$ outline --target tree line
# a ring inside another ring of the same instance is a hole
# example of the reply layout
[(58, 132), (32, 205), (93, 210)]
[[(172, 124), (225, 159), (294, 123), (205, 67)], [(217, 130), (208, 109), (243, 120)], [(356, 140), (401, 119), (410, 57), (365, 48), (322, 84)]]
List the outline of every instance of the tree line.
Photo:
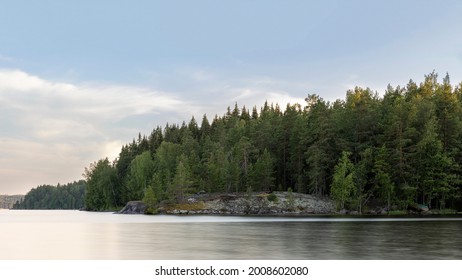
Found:
[(21, 200), (16, 202), (13, 206), (13, 209), (84, 209), (84, 204), (85, 190), (86, 184), (84, 180), (63, 185), (58, 184), (57, 186), (49, 185), (42, 185), (32, 189)]
[(15, 203), (20, 200), (25, 196), (23, 195), (0, 195), (0, 209), (8, 209), (12, 208)]
[(288, 104), (284, 110), (277, 104), (265, 104), (258, 110), (256, 106), (250, 110), (245, 107), (239, 108), (237, 104), (222, 116), (216, 116), (210, 122), (205, 114), (199, 125), (194, 116), (188, 123), (176, 124), (167, 124), (165, 128), (157, 127), (148, 136), (139, 134), (132, 142), (122, 147), (118, 158), (112, 162), (106, 158), (95, 162), (85, 169), (84, 176), (87, 184), (85, 196), (86, 210), (99, 210), (122, 207), (127, 201), (144, 199), (151, 202), (166, 200), (181, 200), (188, 194), (203, 191), (209, 192), (282, 191), (292, 190), (321, 197), (331, 197), (339, 208), (361, 211), (373, 205), (380, 205), (404, 209), (411, 203), (425, 204), (432, 208), (461, 208), (462, 118), (462, 83), (456, 86), (451, 85), (448, 74), (439, 82), (437, 73), (431, 72), (419, 85), (411, 79), (406, 86), (388, 87), (382, 96), (368, 88), (357, 87), (346, 92), (346, 98), (330, 102), (315, 94), (308, 95), (305, 104)]

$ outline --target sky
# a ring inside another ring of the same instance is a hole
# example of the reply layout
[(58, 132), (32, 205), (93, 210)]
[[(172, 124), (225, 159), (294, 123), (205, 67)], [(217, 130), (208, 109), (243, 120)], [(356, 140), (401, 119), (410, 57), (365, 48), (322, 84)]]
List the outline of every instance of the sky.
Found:
[(65, 183), (81, 179), (84, 168), (100, 158), (116, 159), (122, 145), (131, 141), (140, 132), (147, 135), (157, 126), (173, 123), (189, 122), (193, 115), (199, 123), (205, 113), (211, 121), (216, 114), (223, 115), (229, 106), (261, 107), (266, 100), (284, 108), (287, 103), (304, 103), (305, 96), (314, 93), (327, 100), (343, 99), (347, 90), (357, 86), (368, 87), (382, 95), (388, 84), (405, 86), (411, 78), (418, 83), (434, 69), (442, 78), (448, 72), (454, 85), (462, 82), (462, 1), (392, 0), (385, 1), (347, 0), (301, 1), (243, 0), (147, 1), (84, 0), (76, 1), (0, 1), (0, 194), (22, 194), (39, 185)]

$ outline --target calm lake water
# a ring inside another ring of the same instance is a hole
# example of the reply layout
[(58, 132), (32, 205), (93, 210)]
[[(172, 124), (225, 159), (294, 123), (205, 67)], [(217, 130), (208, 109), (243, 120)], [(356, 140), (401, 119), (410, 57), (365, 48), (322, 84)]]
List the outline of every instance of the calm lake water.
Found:
[(293, 218), (263, 217), (187, 216), (171, 216), (117, 215), (110, 213), (95, 213), (78, 211), (44, 210), (0, 210), (0, 259), (196, 259), (392, 259), (462, 259), (462, 217), (438, 218), (428, 217), (406, 218), (342, 218), (327, 217)]

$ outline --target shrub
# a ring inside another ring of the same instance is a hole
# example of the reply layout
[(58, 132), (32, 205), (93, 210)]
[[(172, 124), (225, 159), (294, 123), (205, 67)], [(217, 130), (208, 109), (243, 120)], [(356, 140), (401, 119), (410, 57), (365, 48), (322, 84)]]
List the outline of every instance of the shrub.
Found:
[(157, 212), (157, 199), (152, 188), (149, 185), (145, 192), (143, 199), (143, 203), (144, 202), (146, 206), (146, 210), (145, 213), (148, 214), (156, 214)]
[(293, 192), (291, 188), (289, 188), (287, 192), (286, 201), (286, 205), (289, 211), (293, 211), (295, 206), (295, 200)]
[(267, 197), (267, 200), (271, 202), (278, 202), (278, 198), (274, 193), (270, 193)]

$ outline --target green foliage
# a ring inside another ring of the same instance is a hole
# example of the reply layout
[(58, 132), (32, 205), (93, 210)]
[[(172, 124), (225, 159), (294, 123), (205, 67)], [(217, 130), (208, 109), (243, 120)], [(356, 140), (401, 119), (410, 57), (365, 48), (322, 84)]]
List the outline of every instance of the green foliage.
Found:
[(190, 167), (188, 164), (187, 158), (185, 155), (181, 155), (178, 162), (175, 175), (172, 182), (170, 184), (167, 191), (170, 199), (174, 199), (178, 202), (181, 202), (186, 194), (189, 194), (191, 189), (190, 188), (194, 182), (191, 179), (191, 174)]
[(432, 211), (433, 214), (446, 215), (450, 215), (457, 214), (457, 210), (453, 209), (448, 209), (444, 208), (446, 209), (440, 209), (436, 211)]
[(271, 193), (266, 197), (268, 201), (273, 202), (278, 202), (278, 197), (273, 193)]
[(97, 211), (117, 207), (116, 191), (115, 190), (117, 184), (116, 182), (117, 178), (116, 169), (110, 164), (107, 158), (91, 164), (89, 168), (85, 168), (84, 176), (87, 183), (85, 194), (85, 209), (92, 211)]
[(81, 180), (81, 181), (71, 183), (64, 185), (57, 184), (59, 186), (44, 185), (34, 188), (27, 193), (22, 201), (14, 205), (14, 209), (82, 209), (84, 206), (85, 181)]
[(377, 196), (381, 201), (387, 205), (387, 209), (390, 210), (391, 208), (391, 200), (393, 196), (394, 198), (395, 192), (395, 187), (389, 174), (390, 168), (386, 160), (388, 155), (385, 146), (382, 146), (379, 150), (377, 154), (374, 162), (373, 173), (373, 178), (374, 190)]
[(206, 166), (206, 173), (207, 179), (205, 184), (208, 191), (214, 190), (215, 191), (224, 191), (226, 186), (226, 180), (228, 165), (229, 165), (228, 158), (223, 148), (218, 145), (213, 145), (212, 149), (212, 153), (210, 155), (207, 159)]
[(132, 161), (129, 167), (129, 172), (127, 178), (127, 182), (125, 195), (127, 201), (134, 200), (140, 200), (143, 196), (152, 178), (154, 169), (154, 162), (152, 159), (150, 151), (146, 151), (141, 154), (135, 157)]
[(266, 148), (261, 156), (260, 156), (252, 167), (250, 176), (251, 186), (259, 190), (270, 191), (274, 189), (274, 181), (273, 158)]
[(290, 211), (294, 211), (295, 207), (295, 200), (294, 195), (292, 189), (293, 188), (289, 188), (287, 192), (287, 197), (286, 204), (287, 202), (287, 207)]
[[(151, 186), (157, 200), (182, 199), (186, 194), (204, 190), (208, 192), (244, 192), (250, 188), (254, 191), (287, 191), (291, 186), (298, 192), (311, 194), (322, 197), (330, 195), (337, 203), (339, 208), (350, 208), (361, 212), (364, 207), (380, 205), (390, 209), (393, 204), (404, 209), (408, 203), (424, 203), (433, 209), (451, 207), (461, 210), (462, 184), (461, 179), (462, 173), (462, 85), (454, 87), (450, 84), (448, 74), (439, 84), (437, 73), (431, 72), (420, 85), (411, 80), (403, 87), (388, 86), (383, 97), (368, 88), (355, 87), (347, 92), (344, 100), (326, 101), (316, 94), (307, 95), (306, 104), (288, 104), (283, 112), (277, 104), (264, 103), (261, 108), (253, 107), (251, 111), (233, 104), (223, 116), (215, 116), (211, 122), (204, 114), (200, 128), (194, 118), (181, 124), (167, 124), (164, 129), (158, 127), (147, 137), (140, 134), (130, 143), (123, 146), (117, 160), (112, 164), (106, 159), (93, 163), (84, 173), (88, 184), (85, 199), (87, 209), (98, 210), (121, 206), (129, 200), (140, 200), (146, 195), (147, 186)], [(346, 157), (344, 151), (351, 151)]]
[(252, 205), (253, 191), (251, 187), (247, 187), (245, 198), (246, 208), (246, 212), (249, 212), (251, 208)]
[(149, 214), (155, 214), (157, 213), (157, 209), (156, 206), (158, 202), (158, 200), (152, 187), (150, 186), (148, 186), (145, 191), (144, 196), (142, 201), (145, 203), (146, 207), (146, 213)]
[(397, 215), (395, 216), (402, 215), (407, 215), (409, 214), (408, 211), (404, 210), (391, 210), (393, 211), (389, 211), (388, 210), (387, 215)]
[(350, 199), (355, 189), (354, 180), (354, 166), (348, 157), (352, 154), (344, 151), (338, 163), (335, 167), (331, 189), (331, 196), (335, 201), (337, 205), (337, 209), (345, 209), (346, 204)]

